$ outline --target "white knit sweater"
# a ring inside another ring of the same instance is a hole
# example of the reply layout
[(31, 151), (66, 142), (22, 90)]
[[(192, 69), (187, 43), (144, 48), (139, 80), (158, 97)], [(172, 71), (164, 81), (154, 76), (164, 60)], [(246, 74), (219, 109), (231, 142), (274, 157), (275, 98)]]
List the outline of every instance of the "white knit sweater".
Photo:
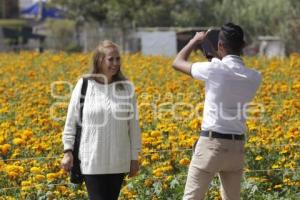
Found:
[[(83, 174), (104, 174), (125, 173), (130, 171), (130, 160), (138, 160), (138, 154), (141, 147), (141, 134), (138, 119), (138, 115), (134, 90), (127, 85), (124, 90), (117, 90), (114, 83), (104, 85), (92, 80), (88, 80), (88, 84), (83, 111), (83, 125), (79, 153), (79, 158), (81, 161), (81, 169)], [(63, 138), (64, 150), (73, 149), (75, 139), (76, 127), (76, 121), (79, 115), (79, 99), (83, 80), (81, 78), (77, 83), (73, 91), (69, 106), (62, 139)], [(129, 93), (134, 94), (129, 98), (125, 98)]]

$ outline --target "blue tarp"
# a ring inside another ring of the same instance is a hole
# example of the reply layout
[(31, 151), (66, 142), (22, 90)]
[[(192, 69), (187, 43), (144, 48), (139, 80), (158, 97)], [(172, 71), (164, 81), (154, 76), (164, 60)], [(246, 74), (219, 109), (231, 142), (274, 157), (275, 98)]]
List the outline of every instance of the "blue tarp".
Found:
[(21, 10), (21, 14), (24, 15), (30, 15), (36, 17), (38, 17), (41, 11), (41, 20), (43, 20), (46, 18), (63, 18), (63, 11), (60, 9), (53, 7), (51, 7), (47, 6), (45, 2), (38, 2), (32, 5), (27, 8)]

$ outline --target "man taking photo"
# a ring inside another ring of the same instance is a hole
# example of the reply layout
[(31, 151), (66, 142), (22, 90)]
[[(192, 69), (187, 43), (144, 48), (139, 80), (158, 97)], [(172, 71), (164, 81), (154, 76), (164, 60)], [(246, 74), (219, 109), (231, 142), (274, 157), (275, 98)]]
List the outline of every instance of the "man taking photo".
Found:
[(200, 137), (195, 147), (195, 151), (190, 164), (183, 199), (186, 200), (197, 200), (204, 199), (208, 187), (214, 176), (218, 173), (221, 184), (221, 195), (223, 200), (240, 200), (240, 195), (241, 179), (243, 174), (244, 156), (244, 144), (246, 128), (245, 124), (246, 118), (244, 115), (246, 106), (253, 98), (261, 82), (261, 75), (257, 71), (247, 68), (240, 56), (245, 45), (243, 31), (241, 27), (232, 23), (227, 23), (221, 27), (219, 34), (217, 56), (209, 62), (202, 62), (190, 63), (187, 59), (194, 48), (205, 41), (208, 32), (197, 32), (189, 42), (177, 55), (173, 63), (174, 69), (189, 75), (196, 79), (201, 80), (205, 82), (205, 99), (202, 124), (201, 128)]

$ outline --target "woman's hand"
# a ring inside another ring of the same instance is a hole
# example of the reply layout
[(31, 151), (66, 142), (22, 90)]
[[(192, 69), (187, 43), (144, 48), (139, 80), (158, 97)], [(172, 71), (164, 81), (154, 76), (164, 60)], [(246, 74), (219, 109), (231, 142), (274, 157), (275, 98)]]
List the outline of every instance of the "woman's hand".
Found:
[(73, 166), (73, 155), (71, 151), (69, 151), (65, 153), (63, 158), (61, 162), (61, 165), (62, 169), (63, 169), (68, 172), (70, 171)]
[(131, 160), (130, 169), (129, 175), (127, 176), (132, 177), (136, 176), (139, 170), (139, 165), (138, 160)]

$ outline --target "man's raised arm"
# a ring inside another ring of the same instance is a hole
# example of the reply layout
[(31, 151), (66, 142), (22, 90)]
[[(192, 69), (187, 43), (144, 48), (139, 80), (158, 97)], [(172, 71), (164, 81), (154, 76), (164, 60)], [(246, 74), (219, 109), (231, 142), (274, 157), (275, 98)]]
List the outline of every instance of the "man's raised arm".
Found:
[(207, 32), (197, 32), (195, 35), (188, 43), (177, 55), (174, 60), (172, 65), (174, 69), (189, 75), (191, 75), (191, 69), (192, 63), (188, 61), (188, 58), (192, 51), (196, 45), (202, 43), (203, 40), (205, 39)]

